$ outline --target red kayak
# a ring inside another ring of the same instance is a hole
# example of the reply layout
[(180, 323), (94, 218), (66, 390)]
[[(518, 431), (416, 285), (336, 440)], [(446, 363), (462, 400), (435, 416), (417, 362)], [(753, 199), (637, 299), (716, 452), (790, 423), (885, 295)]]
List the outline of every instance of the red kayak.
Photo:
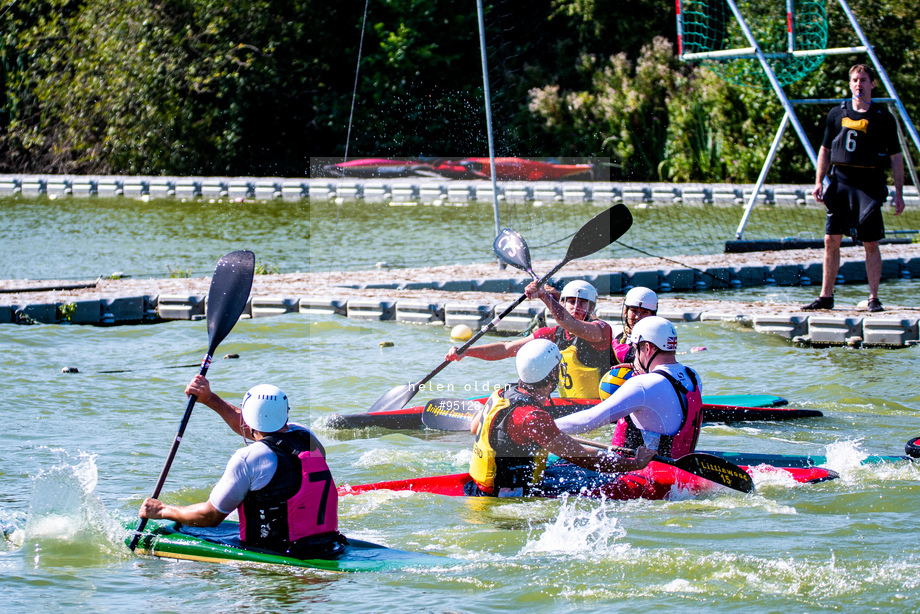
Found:
[[(723, 490), (725, 487), (670, 465), (653, 461), (644, 470), (611, 476), (611, 480), (598, 487), (587, 488), (578, 494), (592, 498), (603, 498), (619, 500), (644, 499), (658, 500), (689, 495), (701, 495)], [(464, 486), (473, 480), (468, 473), (435, 476), (383, 482), (355, 486), (345, 485), (338, 489), (339, 495), (354, 495), (379, 490), (407, 491), (427, 493), (449, 496), (465, 496)], [(835, 479), (839, 476), (831, 470), (819, 467), (795, 468), (781, 468), (761, 466), (756, 470), (786, 475), (798, 483), (809, 484)], [(746, 471), (751, 472), (747, 466), (741, 466)]]
[[(321, 168), (327, 176), (355, 178), (376, 178), (422, 176), (432, 176), (463, 180), (491, 179), (492, 165), (489, 157), (478, 158), (447, 159), (441, 158), (417, 159), (366, 158), (325, 165)], [(496, 179), (503, 181), (556, 181), (572, 178), (593, 180), (594, 165), (589, 164), (556, 164), (537, 160), (509, 157), (495, 158)]]
[[(775, 421), (823, 416), (821, 411), (792, 408), (783, 406), (753, 407), (707, 403), (704, 396), (703, 419), (708, 422)], [(338, 429), (375, 427), (397, 430), (423, 429), (422, 416), (425, 405), (406, 408), (379, 412), (345, 415), (335, 414), (326, 418), (326, 426)], [(550, 411), (554, 417), (559, 417), (585, 409), (598, 403), (600, 399), (565, 399), (554, 397), (551, 400), (554, 411)], [(488, 396), (474, 399), (481, 403), (486, 403)]]
[[(594, 168), (592, 164), (555, 164), (541, 161), (510, 157), (497, 157), (495, 161), (496, 179), (502, 181), (556, 181), (576, 177), (592, 181)], [(456, 179), (492, 179), (492, 165), (489, 157), (483, 158), (468, 158), (456, 161), (443, 161), (432, 166), (431, 171), (439, 175)]]
[(322, 167), (326, 175), (335, 177), (352, 178), (381, 178), (408, 177), (417, 175), (419, 171), (430, 168), (430, 165), (415, 160), (397, 159), (373, 158), (369, 159), (360, 159), (334, 164), (329, 164)]

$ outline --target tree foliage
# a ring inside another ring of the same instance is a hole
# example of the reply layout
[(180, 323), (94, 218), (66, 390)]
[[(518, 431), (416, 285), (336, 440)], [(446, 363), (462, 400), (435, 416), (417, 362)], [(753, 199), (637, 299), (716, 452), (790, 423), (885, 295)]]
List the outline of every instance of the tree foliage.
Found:
[[(484, 156), (487, 142), (477, 13), (475, 2), (433, 3), (427, 0), (343, 0), (333, 3), (306, 0), (14, 0), (0, 18), (0, 172), (22, 172), (300, 176), (308, 170), (310, 157), (349, 156)], [(753, 181), (784, 113), (772, 93), (730, 85), (702, 67), (679, 63), (675, 55), (674, 4), (657, 0), (483, 0), (496, 154), (536, 157), (610, 156), (620, 177), (636, 180)], [(920, 109), (920, 5), (896, 0), (851, 0), (850, 4), (913, 118)], [(865, 56), (830, 57), (807, 78), (786, 87), (790, 98), (846, 96), (845, 69)], [(811, 181), (811, 164), (790, 128), (769, 179), (773, 181)], [(828, 3), (830, 47), (859, 45), (837, 3)], [(797, 109), (812, 142), (818, 143), (825, 108)]]

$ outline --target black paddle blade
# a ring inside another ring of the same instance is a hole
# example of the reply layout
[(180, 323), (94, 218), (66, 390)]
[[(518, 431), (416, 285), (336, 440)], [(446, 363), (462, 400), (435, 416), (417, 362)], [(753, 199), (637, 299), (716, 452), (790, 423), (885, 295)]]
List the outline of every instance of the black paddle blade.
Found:
[(905, 451), (907, 455), (913, 458), (920, 458), (920, 437), (916, 437), (909, 440), (908, 441), (905, 446)]
[(584, 225), (574, 236), (565, 258), (566, 262), (592, 254), (606, 247), (624, 235), (631, 227), (633, 219), (630, 211), (624, 204), (618, 204), (597, 215)]
[(415, 396), (419, 388), (417, 384), (405, 384), (407, 385), (398, 386), (392, 389), (377, 400), (367, 412), (371, 413), (385, 411), (402, 408), (410, 400)]
[(469, 431), (472, 419), (485, 406), (477, 401), (468, 399), (438, 398), (429, 401), (426, 405), (422, 414), (422, 424), (431, 429), (449, 431)]
[(220, 343), (230, 332), (242, 313), (250, 295), (254, 273), (255, 257), (252, 251), (241, 250), (230, 253), (222, 257), (217, 264), (210, 286), (207, 305), (207, 321), (210, 344), (208, 354), (212, 355)]
[[(673, 460), (667, 459), (668, 463), (683, 470), (729, 488), (746, 493), (754, 492), (754, 484), (750, 475), (739, 467), (718, 457), (702, 453), (692, 453)], [(657, 456), (655, 460), (660, 460)]]
[(506, 228), (500, 232), (493, 243), (493, 250), (502, 260), (513, 267), (526, 272), (531, 272), (531, 257), (528, 246), (520, 234), (513, 230)]

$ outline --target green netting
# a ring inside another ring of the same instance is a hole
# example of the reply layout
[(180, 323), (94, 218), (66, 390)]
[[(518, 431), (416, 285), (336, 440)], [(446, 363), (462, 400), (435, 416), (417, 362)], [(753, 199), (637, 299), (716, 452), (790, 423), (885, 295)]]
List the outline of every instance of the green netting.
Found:
[[(787, 9), (785, 0), (737, 0), (736, 5), (764, 53), (780, 84), (784, 86), (799, 80), (818, 67), (824, 61), (824, 55), (797, 57), (790, 55), (787, 27)], [(696, 53), (748, 48), (750, 44), (725, 0), (680, 0), (683, 53)], [(825, 0), (793, 0), (793, 48), (798, 51), (826, 49), (827, 41), (827, 21)], [(765, 72), (757, 59), (732, 58), (720, 60), (709, 59), (704, 62), (725, 79), (739, 84), (762, 89), (771, 88)]]

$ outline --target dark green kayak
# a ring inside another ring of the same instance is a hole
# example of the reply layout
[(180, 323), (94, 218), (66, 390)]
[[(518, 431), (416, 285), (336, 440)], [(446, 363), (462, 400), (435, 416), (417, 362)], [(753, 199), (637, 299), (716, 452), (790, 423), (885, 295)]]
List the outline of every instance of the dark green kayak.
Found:
[[(391, 571), (417, 567), (428, 567), (457, 564), (456, 559), (400, 550), (348, 537), (348, 543), (342, 551), (328, 558), (310, 559), (300, 559), (244, 547), (240, 544), (238, 522), (225, 521), (215, 528), (187, 527), (168, 521), (150, 521), (138, 544), (138, 552), (158, 557), (219, 563), (244, 562), (311, 568), (336, 572)], [(126, 526), (130, 532), (125, 543), (130, 541), (137, 523)]]

